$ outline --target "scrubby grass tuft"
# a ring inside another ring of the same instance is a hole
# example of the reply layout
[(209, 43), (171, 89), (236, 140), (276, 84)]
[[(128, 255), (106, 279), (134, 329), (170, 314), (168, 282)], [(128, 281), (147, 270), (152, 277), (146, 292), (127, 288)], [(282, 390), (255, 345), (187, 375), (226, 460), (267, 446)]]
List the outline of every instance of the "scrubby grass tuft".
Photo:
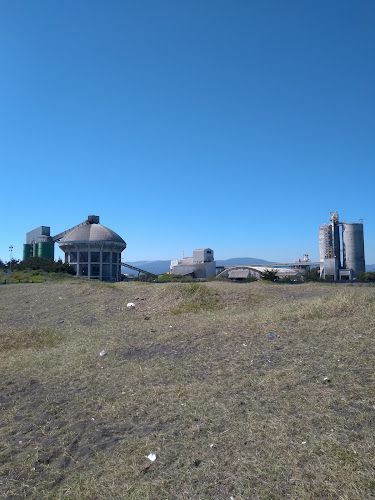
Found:
[(9, 329), (3, 329), (0, 336), (0, 352), (5, 352), (9, 350), (16, 350), (33, 348), (37, 349), (41, 349), (49, 347), (54, 347), (60, 344), (63, 338), (60, 332), (52, 329), (24, 328), (11, 328)]
[(173, 314), (196, 313), (203, 311), (213, 311), (218, 307), (219, 301), (218, 295), (205, 285), (196, 283), (190, 283), (192, 284), (182, 285), (181, 290), (182, 300), (176, 309), (174, 309)]

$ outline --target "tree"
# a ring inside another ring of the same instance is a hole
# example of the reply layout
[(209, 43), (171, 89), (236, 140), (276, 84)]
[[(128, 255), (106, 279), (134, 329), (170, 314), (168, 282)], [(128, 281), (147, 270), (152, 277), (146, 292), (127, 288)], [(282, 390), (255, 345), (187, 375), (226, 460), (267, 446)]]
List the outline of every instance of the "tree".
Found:
[[(74, 275), (75, 271), (73, 267), (68, 264), (64, 264), (61, 260), (57, 262), (52, 260), (40, 257), (30, 257), (17, 264), (16, 269), (21, 270), (27, 270), (25, 269), (34, 270), (42, 270), (46, 272), (68, 273)], [(12, 266), (13, 269), (13, 263)]]
[(307, 270), (305, 271), (304, 276), (303, 275), (305, 281), (320, 281), (320, 275), (319, 268), (313, 268), (309, 270)]
[(270, 281), (274, 282), (279, 280), (278, 271), (277, 269), (266, 269), (262, 274), (261, 279), (266, 281)]
[(371, 282), (375, 281), (375, 272), (360, 272), (359, 274), (358, 272), (357, 279), (359, 281), (371, 281)]

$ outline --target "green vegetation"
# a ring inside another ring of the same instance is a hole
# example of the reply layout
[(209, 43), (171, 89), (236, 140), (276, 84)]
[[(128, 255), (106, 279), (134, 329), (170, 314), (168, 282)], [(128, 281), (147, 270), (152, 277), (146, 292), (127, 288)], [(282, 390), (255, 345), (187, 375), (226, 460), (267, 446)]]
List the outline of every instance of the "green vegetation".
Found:
[(190, 282), (194, 281), (192, 277), (186, 276), (178, 275), (166, 273), (166, 274), (159, 275), (158, 279), (155, 281), (160, 282)]
[(49, 280), (63, 279), (70, 275), (74, 275), (75, 271), (73, 267), (67, 264), (65, 264), (60, 260), (56, 262), (48, 259), (37, 257), (32, 257), (20, 262), (12, 259), (11, 274), (9, 272), (10, 268), (9, 263), (5, 264), (0, 260), (0, 283), (40, 283)]
[(365, 272), (363, 273), (358, 273), (357, 280), (360, 281), (364, 281), (375, 282), (375, 272)]
[(12, 259), (12, 260), (8, 262), (3, 262), (0, 258), (0, 270), (4, 270), (9, 269), (9, 264), (11, 264), (11, 268), (14, 269), (16, 268), (20, 261), (18, 260)]
[(49, 259), (38, 257), (31, 257), (22, 261), (16, 265), (15, 269), (20, 270), (42, 270), (46, 272), (63, 273), (74, 275), (75, 271), (73, 267), (68, 264), (63, 263), (61, 260), (55, 261)]
[(143, 275), (141, 272), (138, 276), (134, 277), (134, 280), (132, 281), (150, 282), (155, 281), (156, 277), (152, 274), (144, 273)]
[(214, 310), (218, 307), (219, 301), (218, 295), (213, 292), (211, 288), (203, 284), (191, 283), (192, 284), (185, 285), (180, 288), (182, 299), (176, 309), (173, 310), (173, 314), (194, 313), (205, 311), (210, 311)]
[(279, 280), (278, 271), (277, 269), (266, 269), (262, 274), (261, 279), (265, 281), (269, 281), (274, 282)]
[[(365, 499), (374, 498), (375, 438), (373, 430), (375, 398), (374, 345), (372, 340), (375, 329), (375, 288), (371, 285), (315, 283), (289, 284), (208, 282), (204, 283), (118, 283), (107, 285), (95, 281), (70, 279), (30, 285), (8, 286), (0, 295), (0, 401), (1, 405), (0, 498), (42, 500), (161, 500), (249, 500)], [(151, 453), (157, 454), (154, 463), (146, 457)], [(135, 308), (127, 308), (127, 302), (134, 302)]]
[(314, 269), (306, 270), (303, 277), (303, 279), (306, 281), (321, 281), (320, 276), (320, 272), (319, 268), (312, 268)]

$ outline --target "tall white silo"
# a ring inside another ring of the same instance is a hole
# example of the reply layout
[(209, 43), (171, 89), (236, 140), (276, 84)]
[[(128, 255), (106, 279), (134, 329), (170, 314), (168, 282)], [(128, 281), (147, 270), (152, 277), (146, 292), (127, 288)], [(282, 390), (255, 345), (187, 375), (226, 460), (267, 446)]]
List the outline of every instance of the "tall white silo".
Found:
[(352, 269), (355, 276), (360, 272), (365, 272), (364, 242), (363, 223), (343, 223), (342, 226), (343, 256), (343, 267), (347, 269)]

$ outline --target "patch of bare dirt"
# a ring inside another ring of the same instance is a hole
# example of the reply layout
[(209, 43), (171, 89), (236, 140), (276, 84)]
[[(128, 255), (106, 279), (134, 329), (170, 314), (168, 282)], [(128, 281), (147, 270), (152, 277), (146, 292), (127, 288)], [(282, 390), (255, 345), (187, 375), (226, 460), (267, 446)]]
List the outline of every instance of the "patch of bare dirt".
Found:
[[(35, 498), (35, 488), (41, 483), (52, 487), (62, 482), (72, 469), (77, 470), (86, 466), (88, 460), (98, 452), (108, 452), (113, 449), (117, 442), (133, 435), (133, 429), (111, 422), (98, 420), (95, 416), (95, 407), (85, 411), (84, 405), (80, 406), (74, 396), (81, 392), (79, 388), (71, 394), (66, 395), (58, 390), (46, 386), (32, 378), (26, 386), (20, 386), (14, 381), (2, 385), (0, 395), (1, 411), (7, 410), (8, 420), (1, 423), (2, 437), (0, 445), (0, 465), (5, 467), (9, 472), (8, 476), (3, 478), (2, 490), (6, 492), (5, 499), (14, 500), (21, 498)], [(21, 495), (12, 494), (15, 490), (19, 493), (21, 484), (27, 485)]]

